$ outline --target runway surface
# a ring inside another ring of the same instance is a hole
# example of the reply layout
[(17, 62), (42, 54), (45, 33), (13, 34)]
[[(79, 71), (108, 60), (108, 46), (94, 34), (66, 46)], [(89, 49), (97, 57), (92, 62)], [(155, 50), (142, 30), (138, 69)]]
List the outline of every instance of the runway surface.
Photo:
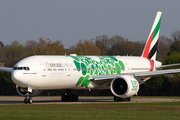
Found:
[[(130, 102), (128, 101), (118, 102), (114, 102), (113, 97), (79, 97), (79, 101), (77, 102), (63, 102), (61, 101), (61, 97), (35, 97), (31, 98), (33, 99), (33, 104), (78, 104), (95, 103), (140, 103), (157, 102), (167, 102), (180, 101), (180, 99), (163, 98), (135, 98), (133, 97)], [(0, 97), (0, 105), (7, 104), (24, 104), (24, 97), (6, 97), (2, 96), (4, 97)]]

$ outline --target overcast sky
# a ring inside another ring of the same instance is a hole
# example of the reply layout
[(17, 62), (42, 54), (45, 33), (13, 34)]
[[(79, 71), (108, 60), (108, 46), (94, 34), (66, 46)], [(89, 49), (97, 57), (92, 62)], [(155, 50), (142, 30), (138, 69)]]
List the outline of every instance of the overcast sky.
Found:
[(38, 38), (41, 37), (45, 39), (49, 38), (51, 41), (61, 40), (65, 47), (66, 48), (76, 44), (80, 39), (84, 40), (85, 39), (89, 40), (101, 35), (108, 35), (109, 38), (115, 35), (119, 35), (132, 41), (137, 41), (146, 40), (149, 34), (152, 25), (156, 15), (157, 11), (162, 11), (162, 16), (161, 29), (160, 36), (165, 36), (170, 38), (171, 33), (175, 31), (180, 30), (180, 0), (138, 0), (0, 0), (0, 40), (6, 45), (16, 40), (22, 44), (25, 44), (27, 40), (33, 40), (38, 41)]

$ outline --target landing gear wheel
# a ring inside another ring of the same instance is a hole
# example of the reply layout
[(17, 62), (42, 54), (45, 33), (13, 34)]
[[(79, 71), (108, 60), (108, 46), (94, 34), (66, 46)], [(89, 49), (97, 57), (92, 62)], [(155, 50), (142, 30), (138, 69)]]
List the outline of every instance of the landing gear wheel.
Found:
[(118, 101), (118, 99), (115, 95), (114, 98), (114, 102)]
[(125, 98), (127, 99), (127, 101), (131, 101), (131, 97)]
[(26, 104), (28, 103), (28, 99), (26, 97), (24, 100), (25, 105)]
[(114, 96), (114, 100), (115, 102), (118, 101), (124, 101), (124, 98), (121, 98)]
[(74, 101), (78, 101), (78, 95), (72, 93), (72, 90), (68, 89), (67, 92), (62, 95), (61, 100), (62, 102), (67, 101), (69, 102)]
[(78, 95), (71, 94), (69, 95), (62, 95), (61, 100), (62, 102), (69, 101), (69, 102), (74, 101), (78, 101)]
[(68, 101), (68, 96), (66, 95), (62, 95), (61, 100), (62, 101)]
[(25, 98), (24, 101), (25, 104), (30, 103), (28, 104), (32, 104), (33, 101), (32, 98), (27, 99), (29, 98)]
[(131, 97), (125, 98), (121, 98), (114, 96), (114, 102), (119, 101), (131, 101)]
[(31, 104), (32, 104), (33, 100), (32, 102), (32, 98), (29, 98), (28, 103)]

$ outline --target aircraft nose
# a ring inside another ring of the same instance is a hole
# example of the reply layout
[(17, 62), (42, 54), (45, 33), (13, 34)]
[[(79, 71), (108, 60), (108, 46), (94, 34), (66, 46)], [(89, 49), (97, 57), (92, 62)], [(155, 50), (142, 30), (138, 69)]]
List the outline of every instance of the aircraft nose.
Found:
[(18, 71), (12, 71), (11, 76), (12, 80), (15, 84), (20, 86), (24, 86), (24, 82), (26, 81), (23, 81), (22, 77), (22, 73)]

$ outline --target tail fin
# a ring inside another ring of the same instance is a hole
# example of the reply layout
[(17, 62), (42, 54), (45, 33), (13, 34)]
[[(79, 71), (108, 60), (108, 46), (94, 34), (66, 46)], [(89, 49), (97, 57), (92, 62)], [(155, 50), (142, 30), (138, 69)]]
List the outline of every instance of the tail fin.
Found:
[(162, 12), (158, 11), (152, 27), (148, 38), (142, 54), (142, 57), (148, 58), (154, 60), (156, 59), (157, 47), (159, 37), (160, 27)]

